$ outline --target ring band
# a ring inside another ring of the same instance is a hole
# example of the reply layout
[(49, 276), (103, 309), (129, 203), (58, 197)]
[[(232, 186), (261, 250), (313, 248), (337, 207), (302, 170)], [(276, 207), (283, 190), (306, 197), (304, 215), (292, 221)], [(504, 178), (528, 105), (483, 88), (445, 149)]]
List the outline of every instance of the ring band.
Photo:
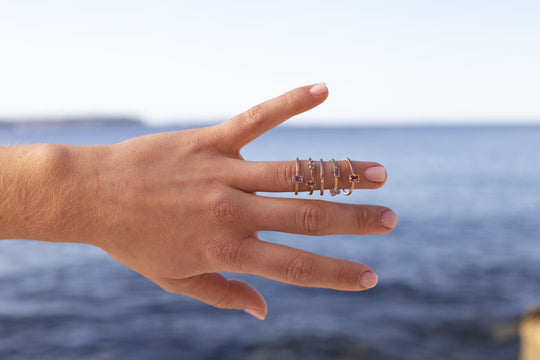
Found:
[(295, 195), (298, 195), (299, 187), (299, 183), (300, 185), (303, 181), (303, 178), (301, 174), (300, 176), (300, 169), (299, 160), (300, 159), (296, 158), (296, 174), (292, 176), (292, 181), (295, 187)]
[(332, 158), (331, 160), (333, 168), (334, 184), (334, 188), (332, 189), (330, 189), (330, 194), (333, 196), (340, 194), (340, 190), (338, 187), (338, 185), (340, 174), (339, 168), (337, 167), (334, 159)]
[(324, 163), (322, 157), (320, 160), (320, 195), (322, 196), (324, 193)]
[(310, 191), (309, 195), (312, 195), (315, 187), (316, 186), (315, 175), (316, 166), (314, 161), (310, 158), (308, 158), (308, 168), (310, 171), (310, 180), (306, 181), (306, 184), (309, 188), (310, 186)]
[(343, 189), (341, 190), (343, 194), (347, 196), (351, 195), (354, 189), (355, 185), (355, 183), (358, 183), (360, 178), (358, 174), (354, 173), (354, 169), (351, 160), (348, 158), (343, 159), (346, 160), (348, 163), (350, 167), (351, 173), (349, 176), (349, 180), (351, 184), (350, 190), (347, 193), (347, 191)]

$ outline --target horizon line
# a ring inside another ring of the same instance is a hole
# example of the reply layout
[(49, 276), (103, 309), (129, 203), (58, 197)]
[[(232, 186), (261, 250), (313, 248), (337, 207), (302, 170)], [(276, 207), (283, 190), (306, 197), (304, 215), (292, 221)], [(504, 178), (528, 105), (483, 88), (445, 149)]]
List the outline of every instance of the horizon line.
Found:
[[(303, 119), (293, 118), (279, 125), (281, 127), (296, 127), (300, 128), (311, 127), (404, 127), (427, 126), (439, 127), (450, 126), (540, 126), (540, 117), (528, 117), (514, 118), (502, 117), (498, 118), (480, 117), (455, 117), (411, 118), (344, 118), (332, 119), (314, 118), (310, 119), (304, 117)], [(125, 115), (92, 114), (78, 115), (18, 116), (0, 116), (0, 125), (4, 126), (15, 125), (37, 125), (54, 124), (58, 125), (97, 124), (128, 123), (142, 125), (148, 127), (158, 127), (175, 126), (190, 127), (211, 126), (228, 120), (215, 117), (183, 119), (161, 119), (161, 121), (152, 120), (139, 116)]]

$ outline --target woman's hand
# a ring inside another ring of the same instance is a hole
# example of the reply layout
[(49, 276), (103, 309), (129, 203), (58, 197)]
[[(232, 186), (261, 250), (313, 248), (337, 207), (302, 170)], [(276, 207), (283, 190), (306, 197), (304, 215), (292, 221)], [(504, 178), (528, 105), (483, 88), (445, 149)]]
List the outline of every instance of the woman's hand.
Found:
[[(242, 147), (265, 132), (293, 116), (315, 107), (327, 98), (327, 90), (324, 84), (299, 88), (254, 107), (224, 123), (206, 128), (144, 136), (110, 146), (76, 147), (77, 159), (71, 182), (69, 214), (64, 213), (65, 225), (55, 236), (65, 241), (85, 242), (101, 247), (115, 259), (151, 280), (168, 291), (189, 296), (218, 308), (241, 309), (260, 319), (266, 316), (267, 306), (262, 296), (247, 283), (226, 278), (218, 272), (250, 273), (295, 285), (350, 291), (360, 291), (377, 285), (377, 276), (366, 266), (355, 262), (331, 258), (258, 239), (258, 229), (312, 235), (343, 234), (385, 234), (396, 224), (396, 215), (388, 207), (345, 204), (314, 200), (260, 197), (255, 192), (294, 192), (291, 179), (295, 172), (295, 161), (271, 162), (249, 162), (242, 159), (240, 152)], [(378, 163), (353, 161), (355, 172), (361, 175), (357, 188), (378, 188), (386, 181), (386, 172)], [(325, 174), (327, 190), (333, 186), (332, 167), (327, 163)], [(338, 165), (344, 175), (350, 172), (348, 163), (340, 161)], [(341, 176), (340, 188), (350, 188), (348, 176)], [(310, 176), (306, 166), (302, 166), (304, 180)], [(310, 190), (303, 184), (300, 191)]]

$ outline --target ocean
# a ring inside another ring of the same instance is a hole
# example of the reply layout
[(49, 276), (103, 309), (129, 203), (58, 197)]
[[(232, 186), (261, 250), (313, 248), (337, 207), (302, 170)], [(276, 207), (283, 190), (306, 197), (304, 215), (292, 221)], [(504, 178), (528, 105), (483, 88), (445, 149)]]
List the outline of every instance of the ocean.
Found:
[[(102, 250), (90, 246), (10, 240), (0, 241), (0, 359), (301, 359), (349, 359), (398, 360), (427, 359), (492, 360), (517, 359), (519, 354), (518, 321), (525, 312), (540, 302), (540, 127), (484, 127), (419, 127), (276, 128), (245, 147), (242, 153), (247, 160), (293, 160), (297, 157), (350, 159), (381, 162), (388, 171), (388, 183), (379, 190), (355, 190), (351, 197), (323, 198), (336, 201), (386, 205), (395, 210), (400, 220), (394, 231), (387, 235), (314, 237), (261, 231), (260, 238), (328, 255), (366, 263), (379, 275), (379, 285), (370, 291), (356, 293), (297, 287), (249, 275), (227, 274), (251, 282), (265, 297), (270, 308), (266, 321), (258, 321), (240, 311), (215, 309), (186, 297), (170, 294), (108, 257)], [(20, 125), (0, 127), (0, 144), (8, 145), (50, 142), (77, 144), (112, 143), (148, 133), (181, 129), (177, 127), (148, 127), (138, 124), (105, 124), (59, 126)], [(292, 194), (272, 194), (289, 198)]]

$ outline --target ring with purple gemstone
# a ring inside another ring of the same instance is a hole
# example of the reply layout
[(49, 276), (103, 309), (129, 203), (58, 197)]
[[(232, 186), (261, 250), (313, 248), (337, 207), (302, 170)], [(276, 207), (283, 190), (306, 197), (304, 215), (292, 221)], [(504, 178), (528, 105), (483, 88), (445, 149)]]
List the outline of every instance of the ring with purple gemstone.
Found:
[(296, 158), (296, 174), (292, 176), (292, 181), (295, 187), (295, 195), (298, 195), (299, 187), (299, 183), (300, 185), (303, 181), (303, 177), (304, 176), (300, 175), (300, 167), (299, 160), (300, 159)]
[(340, 194), (340, 190), (338, 187), (339, 183), (340, 171), (338, 167), (337, 167), (334, 159), (333, 158), (330, 160), (332, 163), (333, 168), (334, 184), (334, 188), (332, 189), (330, 189), (330, 194), (333, 196)]
[(309, 188), (310, 186), (310, 191), (309, 195), (312, 195), (315, 187), (316, 186), (315, 175), (316, 166), (314, 161), (310, 158), (308, 158), (308, 168), (310, 171), (310, 180), (306, 181), (306, 184)]
[(343, 194), (347, 196), (352, 194), (353, 190), (354, 190), (355, 184), (359, 182), (359, 175), (354, 172), (354, 169), (351, 160), (348, 158), (343, 159), (348, 162), (348, 163), (350, 167), (351, 173), (349, 176), (349, 180), (351, 184), (350, 190), (348, 191), (344, 189), (341, 190)]
[(324, 163), (322, 157), (320, 160), (320, 195), (322, 196), (324, 193)]

